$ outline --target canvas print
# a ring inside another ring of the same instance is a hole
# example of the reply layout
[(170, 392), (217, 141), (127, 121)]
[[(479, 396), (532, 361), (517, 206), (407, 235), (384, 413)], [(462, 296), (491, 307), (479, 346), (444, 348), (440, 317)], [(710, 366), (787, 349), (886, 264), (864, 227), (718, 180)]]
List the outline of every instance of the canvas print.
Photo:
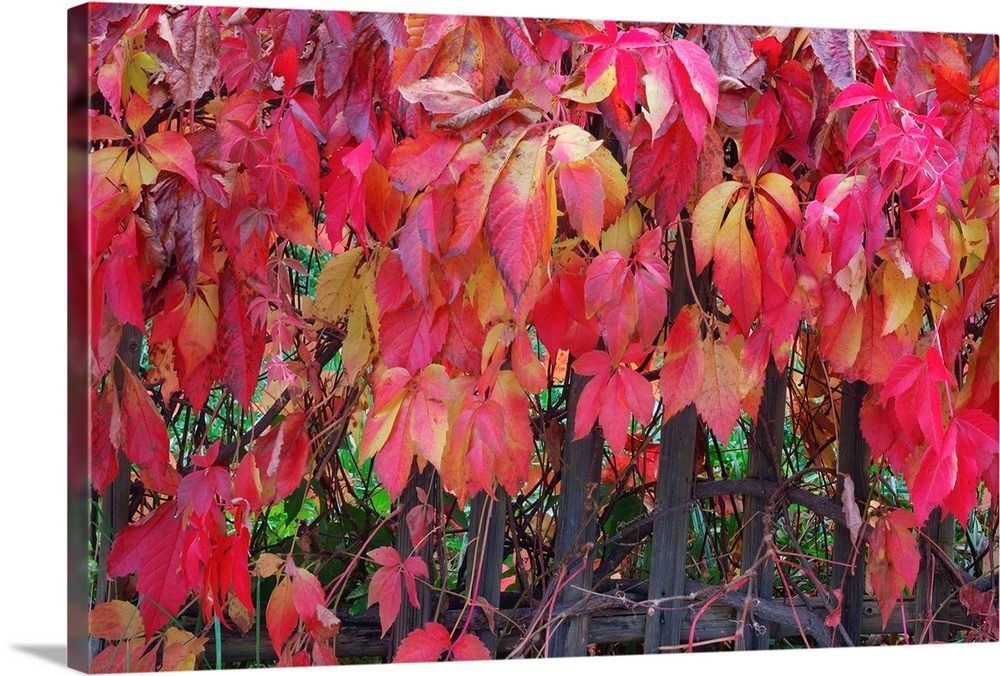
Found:
[(998, 36), (839, 28), (689, 24), (606, 20), (365, 12), (362, 7), (283, 9), (94, 3), (71, 10), (70, 156), (71, 248), (71, 324), (86, 337), (71, 343), (70, 418), (80, 453), (71, 457), (70, 653), (73, 666), (93, 673), (723, 651), (998, 641)]

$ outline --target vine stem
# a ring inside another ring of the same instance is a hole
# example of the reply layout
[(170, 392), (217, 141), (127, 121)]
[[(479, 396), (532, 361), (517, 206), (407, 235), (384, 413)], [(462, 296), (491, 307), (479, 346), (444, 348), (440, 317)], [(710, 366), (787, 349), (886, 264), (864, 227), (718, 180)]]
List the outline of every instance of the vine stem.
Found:
[[(941, 345), (939, 328), (944, 315), (948, 307), (943, 305), (940, 314), (934, 328), (934, 343), (943, 362), (945, 361), (944, 356), (943, 349)], [(950, 387), (945, 382), (945, 391), (949, 408), (949, 414), (953, 420), (955, 416)], [(933, 323), (933, 313), (931, 313), (931, 319)]]

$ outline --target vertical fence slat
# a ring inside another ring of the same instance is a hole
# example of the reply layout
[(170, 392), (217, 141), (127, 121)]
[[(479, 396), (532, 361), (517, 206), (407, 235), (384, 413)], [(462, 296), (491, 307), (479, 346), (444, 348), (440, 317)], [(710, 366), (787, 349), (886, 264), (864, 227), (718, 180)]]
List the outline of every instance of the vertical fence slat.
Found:
[[(502, 568), (504, 557), (504, 540), (506, 509), (508, 497), (503, 487), (495, 486), (496, 499), (492, 498), (484, 492), (473, 498), (471, 506), (470, 533), (473, 538), (470, 547), (471, 564), (466, 570), (466, 586), (469, 598), (475, 599), (482, 598), (491, 605), (498, 608), (500, 604), (500, 587)], [(481, 639), (491, 651), (496, 645), (497, 635), (487, 630), (479, 633)]]
[[(683, 595), (684, 589), (690, 504), (693, 492), (695, 445), (699, 420), (693, 403), (663, 423), (661, 433), (656, 492), (656, 508), (664, 510), (653, 522), (648, 600), (671, 599)], [(681, 643), (683, 613), (680, 600), (658, 601), (654, 614), (647, 616), (644, 646), (644, 653), (659, 653), (662, 646), (677, 646)], [(682, 237), (677, 241), (671, 267), (672, 287), (668, 304), (670, 309), (669, 322), (671, 326), (681, 308), (694, 301), (689, 284), (687, 262), (695, 260), (690, 241), (690, 225), (684, 224), (681, 230)], [(704, 304), (707, 297), (708, 272), (704, 272), (695, 282), (699, 300)]]
[[(853, 484), (855, 501), (861, 514), (864, 514), (869, 487), (870, 450), (860, 431), (860, 411), (862, 399), (868, 388), (864, 382), (842, 382), (837, 468), (838, 474), (849, 476)], [(855, 544), (847, 527), (837, 523), (834, 534), (833, 559), (837, 565), (833, 566), (832, 587), (843, 591), (841, 622), (852, 645), (860, 644), (865, 571), (864, 566), (864, 549), (855, 554), (854, 548)], [(843, 498), (844, 479), (838, 475), (837, 486), (838, 494)], [(841, 644), (843, 639), (838, 633), (834, 633), (834, 645)]]
[[(418, 472), (414, 463), (409, 482), (400, 497), (402, 510), (397, 520), (397, 532), (396, 548), (403, 560), (412, 555), (420, 557), (427, 565), (431, 580), (435, 579), (433, 564), (433, 537), (425, 538), (414, 551), (410, 531), (406, 517), (412, 509), (420, 504), (418, 488), (422, 489), (428, 496), (433, 495), (438, 489), (439, 474), (429, 462), (422, 472)], [(434, 598), (433, 591), (429, 586), (418, 581), (416, 588), (419, 608), (412, 605), (407, 594), (403, 593), (399, 613), (392, 630), (391, 652), (394, 655), (400, 643), (413, 629), (420, 628), (429, 620), (434, 608)]]
[[(787, 368), (780, 373), (771, 357), (766, 368), (763, 395), (753, 436), (749, 445), (747, 477), (772, 481), (777, 478), (784, 431), (785, 404), (788, 374)], [(748, 495), (745, 501), (741, 570), (747, 571), (756, 563), (758, 558), (766, 555), (763, 545), (765, 532), (765, 500), (758, 496)], [(766, 623), (760, 623), (753, 620), (752, 609), (743, 633), (741, 648), (747, 650), (768, 650), (770, 641), (770, 632)], [(774, 566), (772, 561), (765, 561), (756, 567), (751, 584), (753, 596), (765, 600), (772, 599), (774, 582)]]
[(914, 594), (917, 605), (917, 615), (921, 620), (913, 623), (913, 640), (924, 643), (947, 640), (947, 628), (931, 620), (952, 591), (951, 583), (941, 562), (936, 559), (933, 549), (938, 548), (950, 558), (953, 554), (955, 521), (951, 514), (942, 517), (941, 508), (935, 508), (921, 529), (922, 535), (919, 539), (919, 548), (921, 557), (920, 570), (915, 586)]
[[(603, 441), (595, 429), (580, 439), (572, 440), (575, 422), (576, 406), (581, 392), (588, 379), (574, 374), (570, 376), (568, 401), (567, 433), (562, 455), (560, 492), (557, 510), (557, 520), (555, 540), (555, 555), (556, 569), (564, 585), (558, 599), (564, 602), (579, 601), (592, 584), (593, 543), (596, 537), (596, 498), (600, 480)], [(549, 657), (586, 655), (589, 619), (585, 614), (566, 619), (552, 632), (549, 647)]]

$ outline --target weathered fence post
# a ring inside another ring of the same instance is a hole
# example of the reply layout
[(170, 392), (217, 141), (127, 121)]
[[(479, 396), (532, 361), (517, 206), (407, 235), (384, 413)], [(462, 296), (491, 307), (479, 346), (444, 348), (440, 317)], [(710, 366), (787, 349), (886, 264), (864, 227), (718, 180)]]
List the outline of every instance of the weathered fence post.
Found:
[[(870, 450), (860, 432), (860, 414), (861, 402), (869, 386), (862, 381), (852, 382), (844, 381), (841, 386), (840, 426), (838, 436), (837, 463), (837, 491), (842, 503), (844, 499), (844, 477), (850, 477), (853, 487), (854, 500), (861, 515), (865, 513), (869, 488)], [(843, 593), (841, 623), (853, 646), (860, 644), (865, 572), (864, 563), (864, 547), (855, 552), (855, 542), (849, 529), (844, 525), (836, 524), (834, 533), (832, 589), (840, 588)], [(833, 638), (835, 645), (842, 643), (842, 637), (836, 632)]]
[[(654, 613), (647, 617), (644, 645), (644, 653), (659, 653), (663, 646), (680, 645), (683, 614), (681, 600), (684, 590), (690, 503), (693, 496), (695, 445), (699, 421), (694, 404), (690, 404), (662, 425), (656, 491), (656, 509), (664, 510), (654, 521), (652, 534), (648, 599), (657, 603)], [(690, 225), (682, 225), (672, 261), (672, 288), (669, 299), (669, 325), (673, 324), (681, 308), (694, 300), (688, 282), (688, 261), (695, 260), (690, 241)], [(699, 299), (703, 304), (707, 296), (708, 273), (704, 272), (695, 282)]]
[[(407, 516), (413, 508), (421, 504), (418, 489), (424, 491), (426, 496), (434, 495), (438, 490), (439, 475), (431, 463), (426, 464), (423, 471), (417, 472), (415, 460), (409, 481), (400, 498), (402, 509), (397, 519), (396, 548), (403, 560), (412, 555), (420, 557), (427, 565), (431, 580), (435, 579), (433, 564), (433, 537), (427, 537), (414, 548), (408, 523)], [(414, 629), (423, 627), (430, 618), (433, 611), (433, 590), (425, 584), (418, 582), (416, 588), (419, 608), (412, 605), (407, 594), (403, 593), (399, 614), (392, 628), (391, 654), (394, 655), (401, 641)]]
[[(558, 600), (565, 602), (580, 601), (592, 584), (593, 543), (596, 537), (597, 492), (600, 480), (603, 441), (595, 428), (578, 440), (572, 440), (578, 399), (588, 378), (573, 373), (570, 378), (567, 408), (567, 433), (562, 455), (560, 496), (558, 501), (555, 543), (555, 559), (558, 583), (564, 584)], [(586, 655), (589, 618), (585, 614), (571, 617), (563, 622), (552, 632), (549, 644), (549, 657)]]
[(953, 515), (942, 516), (941, 508), (935, 508), (922, 526), (918, 543), (921, 557), (920, 569), (914, 591), (916, 602), (917, 621), (913, 625), (913, 637), (917, 642), (924, 643), (947, 640), (947, 628), (935, 635), (935, 623), (932, 619), (939, 608), (944, 604), (952, 590), (951, 584), (943, 564), (935, 558), (934, 549), (939, 548), (947, 557), (952, 558), (954, 543), (955, 520)]
[[(476, 600), (481, 598), (496, 609), (500, 604), (500, 587), (502, 568), (504, 557), (504, 538), (506, 511), (508, 497), (503, 487), (495, 486), (496, 500), (483, 492), (474, 497), (471, 504), (471, 515), (469, 527), (470, 538), (469, 555), (471, 563), (466, 572), (466, 588), (469, 598)], [(479, 633), (479, 637), (491, 651), (496, 645), (497, 635), (487, 630)]]
[[(779, 373), (772, 356), (766, 368), (764, 389), (754, 433), (749, 445), (747, 477), (772, 482), (778, 477), (783, 440), (788, 368)], [(756, 565), (751, 580), (753, 596), (767, 602), (772, 599), (774, 585), (774, 563), (768, 559), (757, 564), (760, 556), (769, 556), (764, 543), (765, 529), (765, 500), (759, 496), (747, 495), (745, 501), (741, 570), (745, 572)], [(741, 647), (746, 650), (768, 650), (770, 641), (770, 630), (766, 623), (755, 621), (752, 607), (742, 636)]]

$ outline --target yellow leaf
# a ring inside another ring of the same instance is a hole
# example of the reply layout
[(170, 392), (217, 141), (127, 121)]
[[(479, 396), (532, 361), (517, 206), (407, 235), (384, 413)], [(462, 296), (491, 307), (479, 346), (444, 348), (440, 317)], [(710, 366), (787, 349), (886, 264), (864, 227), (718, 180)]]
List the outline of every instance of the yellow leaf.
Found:
[(958, 255), (966, 259), (961, 274), (962, 279), (967, 276), (976, 269), (985, 257), (989, 240), (989, 232), (987, 219), (970, 219), (958, 225), (959, 233), (954, 232), (955, 225), (953, 221), (953, 239), (962, 248)]
[(347, 313), (360, 289), (358, 280), (359, 268), (362, 262), (362, 250), (357, 247), (331, 257), (320, 274), (315, 291), (315, 300), (312, 309), (315, 316), (329, 323), (334, 323)]
[(285, 563), (284, 559), (274, 554), (265, 552), (258, 557), (256, 564), (256, 574), (261, 577), (271, 577), (283, 570)]
[(351, 381), (356, 381), (370, 362), (373, 344), (371, 333), (369, 329), (363, 301), (360, 301), (353, 306), (348, 318), (347, 330), (341, 351), (341, 357), (346, 374)]
[(734, 193), (743, 185), (739, 182), (727, 181), (712, 188), (700, 199), (692, 217), (692, 244), (695, 254), (697, 274), (701, 272), (711, 259), (715, 248), (715, 244), (726, 209)]
[(905, 322), (912, 312), (917, 296), (918, 278), (912, 274), (908, 277), (891, 261), (886, 261), (883, 270), (883, 296), (885, 300), (885, 320), (881, 335), (884, 336), (894, 331)]
[(553, 158), (563, 163), (570, 163), (582, 160), (587, 157), (603, 144), (595, 139), (592, 135), (575, 124), (567, 124), (554, 129), (549, 135), (556, 139), (550, 152)]
[(616, 68), (612, 62), (604, 73), (584, 92), (585, 68), (578, 68), (567, 80), (558, 96), (580, 103), (596, 103), (605, 100), (617, 84)]
[(190, 632), (174, 627), (170, 627), (165, 632), (165, 642), (163, 656), (162, 671), (189, 671), (194, 670), (197, 660), (204, 652), (208, 637), (197, 638)]
[(623, 214), (601, 235), (601, 251), (615, 250), (625, 258), (631, 254), (634, 242), (642, 232), (642, 217), (638, 206), (634, 206)]

